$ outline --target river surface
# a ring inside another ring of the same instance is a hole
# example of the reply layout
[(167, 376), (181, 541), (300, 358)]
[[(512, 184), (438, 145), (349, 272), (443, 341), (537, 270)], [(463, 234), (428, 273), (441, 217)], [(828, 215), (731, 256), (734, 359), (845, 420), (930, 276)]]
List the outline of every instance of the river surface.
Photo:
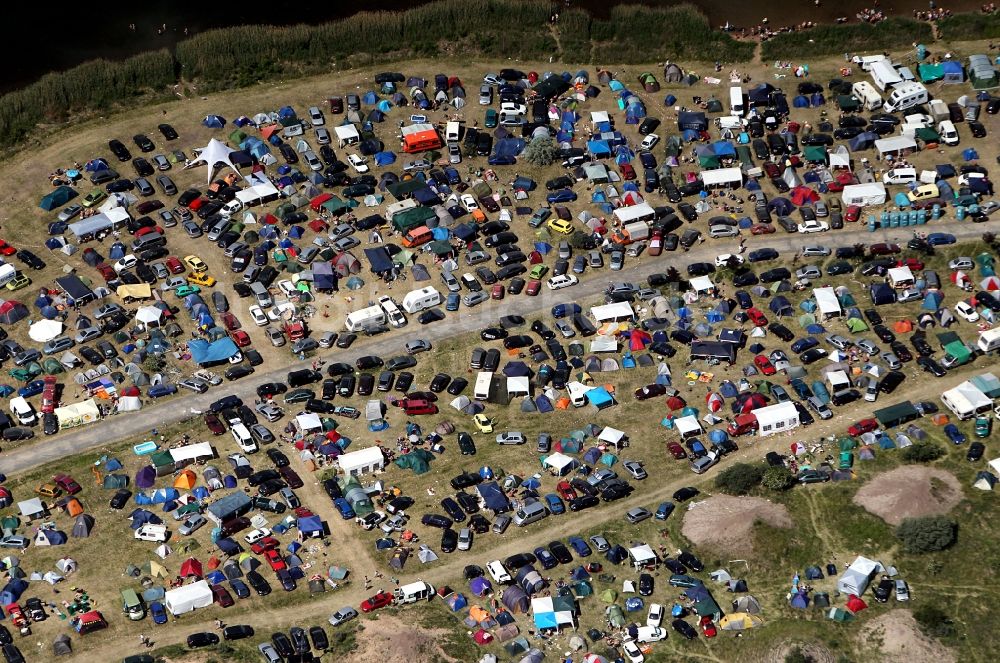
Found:
[[(299, 4), (300, 12), (279, 10), (281, 4), (257, 11), (250, 4), (240, 8), (230, 3), (184, 3), (168, 0), (147, 0), (141, 3), (107, 0), (98, 6), (85, 2), (51, 5), (40, 18), (5, 21), (0, 28), (0, 36), (12, 57), (0, 80), (0, 93), (29, 84), (47, 72), (64, 70), (84, 61), (98, 58), (121, 59), (145, 50), (172, 47), (187, 35), (210, 29), (249, 23), (268, 23), (278, 25), (335, 20), (361, 10), (398, 10), (420, 4), (422, 0), (371, 0), (365, 3), (347, 1)], [(841, 17), (855, 21), (858, 13), (877, 4), (877, 0), (836, 0), (786, 0), (780, 3), (773, 0), (696, 0), (692, 3), (701, 8), (716, 28), (727, 23), (737, 27), (752, 27), (767, 18), (770, 26), (775, 27), (808, 21), (832, 22)], [(909, 15), (915, 10), (928, 10), (928, 0), (883, 0), (879, 8), (886, 12)], [(612, 6), (636, 2), (631, 0), (571, 0), (573, 6), (585, 9), (598, 16), (605, 16)], [(977, 11), (981, 4), (975, 0), (938, 1), (937, 6), (957, 11)], [(671, 0), (648, 0), (643, 4), (658, 5), (679, 4)], [(565, 0), (553, 3), (556, 12)]]

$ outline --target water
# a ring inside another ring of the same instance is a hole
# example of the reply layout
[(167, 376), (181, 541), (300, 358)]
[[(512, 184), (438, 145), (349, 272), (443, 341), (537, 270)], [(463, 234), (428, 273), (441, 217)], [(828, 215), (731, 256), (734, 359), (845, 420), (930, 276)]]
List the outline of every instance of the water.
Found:
[[(265, 21), (278, 25), (289, 25), (305, 21), (320, 22), (342, 18), (361, 9), (393, 11), (420, 4), (422, 0), (374, 0), (364, 5), (340, 2), (309, 4), (299, 13), (239, 11), (224, 3), (190, 5), (166, 0), (149, 0), (141, 4), (111, 0), (102, 4), (99, 12), (90, 4), (81, 2), (61, 5), (48, 11), (59, 11), (59, 20), (51, 20), (48, 14), (32, 19), (6, 21), (0, 29), (0, 35), (11, 53), (16, 53), (14, 66), (7, 68), (0, 83), (0, 93), (29, 84), (47, 72), (64, 70), (84, 61), (98, 58), (121, 59), (148, 49), (171, 48), (186, 36), (209, 29)], [(877, 0), (821, 0), (817, 7), (812, 0), (796, 0), (783, 6), (768, 0), (733, 1), (729, 0), (695, 0), (695, 4), (707, 14), (713, 26), (718, 27), (726, 23), (749, 28), (767, 17), (772, 28), (807, 21), (832, 22), (841, 16), (854, 17), (856, 13), (873, 5)], [(571, 0), (573, 5), (585, 9), (598, 16), (606, 16), (611, 6), (632, 3), (636, 0)], [(928, 0), (885, 0), (884, 11), (909, 15), (912, 10), (927, 10)], [(937, 5), (957, 11), (977, 11), (980, 5), (976, 0), (958, 0)], [(648, 0), (644, 5), (677, 5), (680, 0)]]

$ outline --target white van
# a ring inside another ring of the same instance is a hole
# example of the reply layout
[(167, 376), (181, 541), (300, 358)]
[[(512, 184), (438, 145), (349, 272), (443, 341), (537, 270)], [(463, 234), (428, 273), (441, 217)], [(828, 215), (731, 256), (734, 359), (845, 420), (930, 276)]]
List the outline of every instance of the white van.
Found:
[(492, 560), (487, 565), (487, 570), (497, 584), (507, 584), (512, 582), (512, 578), (503, 564), (500, 560)]
[(220, 212), (225, 217), (230, 217), (243, 209), (243, 203), (239, 199), (235, 198), (224, 205)]
[(898, 112), (928, 102), (928, 93), (926, 88), (922, 84), (914, 82), (906, 82), (896, 86), (883, 105), (883, 110), (888, 113)]
[(730, 115), (731, 116), (722, 116), (715, 119), (715, 122), (718, 128), (722, 131), (740, 131), (743, 127), (741, 118)]
[(157, 542), (162, 542), (166, 541), (168, 533), (167, 526), (160, 524), (152, 524), (146, 523), (134, 532), (134, 538), (138, 540)]
[(233, 419), (229, 421), (231, 435), (234, 439), (242, 452), (250, 454), (255, 453), (260, 449), (253, 439), (248, 429), (240, 419)]
[(456, 121), (448, 121), (446, 125), (446, 132), (445, 142), (448, 143), (457, 142), (460, 140), (461, 126), (460, 122)]
[(853, 84), (852, 89), (852, 94), (862, 103), (864, 110), (873, 110), (882, 106), (883, 102), (882, 98), (876, 90), (875, 87), (866, 81), (860, 81)]
[(345, 327), (348, 332), (356, 332), (367, 327), (378, 325), (386, 324), (386, 315), (382, 307), (375, 305), (355, 311), (348, 315), (345, 321)]
[(488, 371), (479, 371), (475, 384), (474, 391), (474, 400), (484, 401), (489, 399), (491, 389), (492, 379), (495, 373)]
[(958, 133), (952, 121), (950, 120), (943, 120), (938, 124), (937, 131), (940, 136), (943, 143), (950, 146), (958, 145), (960, 141)]
[(378, 298), (378, 303), (385, 313), (389, 323), (392, 327), (399, 328), (405, 326), (407, 322), (406, 318), (391, 297), (387, 296), (382, 296)]
[(736, 85), (731, 87), (729, 92), (730, 96), (730, 115), (733, 116), (740, 117), (744, 115), (745, 110), (743, 90), (741, 86)]
[(947, 105), (942, 99), (933, 99), (928, 102), (929, 115), (930, 114), (934, 121), (938, 122), (944, 120), (949, 119), (950, 115)]
[(13, 265), (7, 264), (2, 264), (0, 267), (0, 286), (4, 286), (8, 283), (13, 280), (16, 275), (17, 271)]
[(440, 292), (432, 286), (411, 290), (402, 300), (402, 307), (405, 312), (413, 314), (420, 311), (440, 304), (442, 300)]
[(422, 581), (418, 581), (398, 587), (393, 593), (396, 604), (403, 604), (414, 603), (420, 600), (429, 600), (433, 597), (435, 590), (433, 586), (428, 583)]
[(883, 174), (882, 179), (883, 184), (891, 185), (896, 184), (907, 185), (917, 181), (918, 177), (916, 169), (911, 167), (896, 167)]
[(576, 407), (582, 407), (587, 404), (586, 392), (591, 389), (579, 381), (572, 381), (567, 384), (568, 393), (572, 404)]
[(540, 520), (548, 515), (548, 510), (542, 502), (534, 502), (524, 506), (516, 511), (513, 516), (512, 521), (517, 527), (523, 527)]
[(34, 424), (37, 420), (36, 414), (32, 406), (26, 401), (24, 397), (17, 396), (9, 400), (9, 408), (11, 412), (21, 425), (29, 426)]

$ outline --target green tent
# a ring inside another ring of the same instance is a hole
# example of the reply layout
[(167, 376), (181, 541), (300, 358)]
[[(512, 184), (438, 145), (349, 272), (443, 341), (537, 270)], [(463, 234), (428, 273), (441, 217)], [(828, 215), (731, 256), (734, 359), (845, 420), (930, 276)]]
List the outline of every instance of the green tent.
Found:
[(295, 205), (287, 202), (281, 204), (275, 209), (274, 214), (277, 218), (282, 219), (296, 211)]
[(155, 467), (162, 467), (173, 464), (174, 462), (173, 458), (169, 451), (165, 450), (156, 452), (150, 456), (150, 463)]
[(410, 198), (413, 192), (424, 187), (425, 183), (418, 178), (414, 178), (392, 184), (387, 187), (388, 192), (398, 201)]
[(429, 251), (436, 256), (446, 256), (453, 252), (454, 250), (450, 243), (445, 240), (434, 240), (427, 245)]
[(111, 474), (103, 476), (103, 488), (107, 490), (116, 489), (120, 489), (126, 487), (128, 483), (128, 478), (126, 475), (118, 474)]
[(844, 436), (839, 439), (838, 444), (839, 448), (841, 452), (853, 450), (857, 445), (856, 441), (853, 437)]
[(860, 318), (852, 317), (847, 320), (846, 323), (847, 326), (852, 333), (858, 333), (866, 331), (869, 329), (868, 325)]
[(699, 164), (702, 169), (714, 169), (719, 167), (721, 163), (718, 156), (710, 154), (707, 154), (699, 156)]
[(851, 112), (859, 110), (861, 106), (860, 101), (852, 95), (837, 95), (837, 105), (841, 111), (847, 112)]
[(240, 145), (247, 138), (247, 134), (240, 129), (237, 129), (229, 134), (229, 141), (235, 145)]
[(946, 352), (957, 360), (957, 365), (962, 365), (969, 361), (971, 353), (965, 344), (960, 341), (955, 341), (945, 345), (943, 348)]
[(49, 375), (53, 375), (64, 372), (65, 369), (61, 363), (55, 357), (48, 357), (43, 362), (43, 368), (45, 373)]
[(415, 452), (412, 452), (401, 456), (395, 460), (395, 465), (401, 469), (409, 469), (418, 475), (426, 473), (429, 469), (429, 463), (423, 458)]
[(607, 618), (613, 627), (622, 627), (625, 625), (626, 621), (621, 607), (617, 605), (612, 605), (607, 608)]
[(68, 186), (60, 186), (42, 198), (39, 205), (44, 211), (51, 211), (66, 204), (70, 200), (78, 195), (75, 189)]
[(819, 145), (814, 146), (807, 146), (804, 151), (804, 157), (806, 161), (811, 162), (827, 163), (827, 151), (825, 146)]
[(804, 328), (816, 323), (816, 319), (815, 316), (809, 313), (805, 313), (799, 316), (798, 321), (799, 325)]
[(431, 208), (422, 206), (409, 209), (394, 215), (391, 222), (393, 227), (401, 233), (418, 226), (424, 225), (432, 219), (436, 218), (436, 212)]
[(0, 529), (5, 530), (9, 530), (14, 531), (19, 526), (20, 522), (16, 516), (8, 515), (0, 520)]
[(593, 595), (593, 588), (589, 582), (585, 581), (578, 581), (572, 585), (572, 590), (577, 597), (583, 597)]
[(839, 622), (848, 622), (854, 620), (854, 615), (847, 611), (841, 608), (831, 608), (827, 615), (829, 619)]
[(926, 143), (940, 143), (940, 136), (934, 129), (921, 127), (914, 132), (915, 139), (920, 140)]
[(599, 595), (601, 600), (606, 603), (614, 603), (617, 599), (618, 596), (616, 591), (610, 588), (608, 588), (603, 591)]
[(943, 66), (940, 64), (920, 63), (917, 68), (919, 77), (921, 82), (926, 83), (937, 81), (944, 77), (944, 73)]

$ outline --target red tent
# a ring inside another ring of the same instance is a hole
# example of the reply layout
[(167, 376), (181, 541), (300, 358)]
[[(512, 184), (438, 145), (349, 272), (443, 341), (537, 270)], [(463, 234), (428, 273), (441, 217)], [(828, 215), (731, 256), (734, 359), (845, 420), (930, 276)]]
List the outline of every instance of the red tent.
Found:
[(200, 561), (192, 557), (183, 562), (180, 569), (180, 575), (185, 578), (190, 576), (203, 577), (202, 565)]
[(756, 393), (744, 393), (737, 397), (733, 404), (733, 411), (737, 414), (743, 414), (748, 413), (755, 409), (766, 406), (766, 399), (762, 394)]
[(850, 611), (855, 614), (868, 607), (866, 603), (862, 599), (857, 596), (852, 594), (849, 597), (845, 607)]
[(647, 332), (637, 329), (630, 331), (630, 351), (640, 351), (651, 342), (651, 337)]
[(790, 198), (793, 203), (797, 206), (800, 206), (816, 202), (821, 198), (819, 196), (815, 191), (808, 187), (804, 186), (799, 186), (792, 190)]
[(685, 407), (686, 403), (681, 397), (677, 396), (671, 396), (666, 399), (666, 405), (668, 409), (672, 411), (681, 409)]
[(329, 193), (323, 193), (311, 199), (310, 203), (310, 207), (313, 211), (318, 212), (323, 203), (333, 198), (333, 195)]
[(481, 646), (485, 645), (489, 643), (494, 639), (492, 634), (480, 628), (474, 635), (474, 639), (477, 644)]
[(711, 412), (716, 412), (720, 410), (724, 403), (723, 398), (717, 393), (711, 392), (706, 397), (706, 404)]

